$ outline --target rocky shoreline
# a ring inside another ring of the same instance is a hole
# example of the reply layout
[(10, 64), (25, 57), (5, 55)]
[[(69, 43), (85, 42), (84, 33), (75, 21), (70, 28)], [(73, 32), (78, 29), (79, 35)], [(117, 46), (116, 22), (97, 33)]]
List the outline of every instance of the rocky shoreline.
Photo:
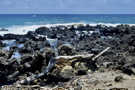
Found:
[[(71, 90), (74, 88), (77, 90), (135, 90), (135, 85), (133, 85), (135, 82), (135, 26), (123, 25), (118, 25), (114, 27), (111, 26), (99, 25), (94, 26), (79, 24), (76, 25), (68, 25), (66, 26), (62, 25), (51, 27), (42, 27), (38, 28), (34, 31), (29, 31), (26, 35), (6, 34), (0, 37), (0, 82), (1, 88), (8, 87), (6, 86), (13, 87), (21, 87), (29, 85), (29, 88), (47, 89), (62, 90), (66, 89)], [(33, 85), (37, 85), (35, 88)], [(130, 83), (128, 86), (127, 82)]]

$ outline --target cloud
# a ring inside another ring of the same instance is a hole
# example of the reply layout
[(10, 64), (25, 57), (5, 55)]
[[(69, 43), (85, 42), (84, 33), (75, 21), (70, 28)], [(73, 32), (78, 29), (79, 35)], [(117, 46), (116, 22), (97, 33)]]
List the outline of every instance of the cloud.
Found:
[(109, 11), (110, 12), (124, 12), (124, 11), (128, 13), (129, 12), (134, 12), (135, 6), (135, 0), (1, 0), (0, 3), (0, 12), (2, 13), (3, 11), (9, 13), (7, 12), (20, 13), (21, 11), (24, 12), (30, 12), (28, 13), (34, 12), (47, 13), (47, 12), (51, 13), (56, 12), (70, 12), (71, 10), (71, 13), (75, 11), (78, 12), (82, 13), (86, 12), (90, 12), (90, 11), (94, 13), (95, 12), (99, 12), (104, 13)]

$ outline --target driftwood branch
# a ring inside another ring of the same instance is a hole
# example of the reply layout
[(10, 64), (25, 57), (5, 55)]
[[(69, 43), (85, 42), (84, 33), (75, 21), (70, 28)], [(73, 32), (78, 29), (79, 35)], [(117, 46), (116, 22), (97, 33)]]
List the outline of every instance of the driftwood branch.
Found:
[(109, 47), (108, 47), (105, 49), (97, 55), (96, 56), (91, 59), (94, 60), (95, 60), (106, 52), (111, 48)]
[(55, 57), (56, 61), (62, 59), (67, 60), (78, 59), (83, 58), (81, 59), (90, 58), (95, 54), (87, 54), (85, 55), (81, 55), (69, 56), (59, 56)]

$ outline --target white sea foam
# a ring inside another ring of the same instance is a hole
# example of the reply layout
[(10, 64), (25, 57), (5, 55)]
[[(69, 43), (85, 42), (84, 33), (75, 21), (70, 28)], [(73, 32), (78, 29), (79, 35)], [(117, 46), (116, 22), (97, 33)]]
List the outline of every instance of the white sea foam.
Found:
[(17, 59), (21, 58), (21, 54), (18, 52), (14, 52), (12, 56), (11, 57), (12, 60), (14, 58)]
[[(107, 23), (85, 23), (82, 22), (78, 23), (72, 23), (58, 24), (53, 24), (39, 25), (32, 25), (18, 26), (13, 26), (5, 28), (9, 30), (7, 31), (0, 31), (0, 35), (9, 34), (9, 33), (16, 34), (22, 34), (20, 35), (25, 34), (29, 31), (36, 31), (34, 30), (40, 27), (45, 27), (43, 26), (48, 27), (53, 27), (61, 25), (67, 26), (70, 25), (76, 25), (81, 24), (85, 25), (88, 24), (92, 26), (101, 25), (99, 24), (103, 25), (110, 26), (116, 27), (114, 26), (120, 25), (120, 23), (115, 24)], [(129, 24), (127, 25), (134, 26), (135, 26), (135, 24)]]
[(60, 25), (64, 25), (64, 26), (76, 24), (82, 24), (80, 23), (69, 23), (67, 24), (53, 24), (39, 25), (31, 25), (27, 26), (29, 25), (21, 26), (13, 26), (5, 28), (9, 30), (7, 31), (0, 31), (0, 35), (9, 34), (9, 33), (16, 34), (22, 34), (20, 35), (25, 34), (29, 31), (36, 31), (34, 30), (40, 27), (45, 27), (43, 26), (48, 27), (54, 27)]

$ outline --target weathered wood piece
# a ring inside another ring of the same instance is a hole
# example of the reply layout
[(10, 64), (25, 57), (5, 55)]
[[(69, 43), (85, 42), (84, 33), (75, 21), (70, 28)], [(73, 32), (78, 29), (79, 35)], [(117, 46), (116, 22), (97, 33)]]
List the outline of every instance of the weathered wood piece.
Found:
[(97, 55), (96, 56), (91, 59), (94, 60), (95, 60), (106, 52), (111, 48), (109, 47), (108, 47), (105, 49)]

